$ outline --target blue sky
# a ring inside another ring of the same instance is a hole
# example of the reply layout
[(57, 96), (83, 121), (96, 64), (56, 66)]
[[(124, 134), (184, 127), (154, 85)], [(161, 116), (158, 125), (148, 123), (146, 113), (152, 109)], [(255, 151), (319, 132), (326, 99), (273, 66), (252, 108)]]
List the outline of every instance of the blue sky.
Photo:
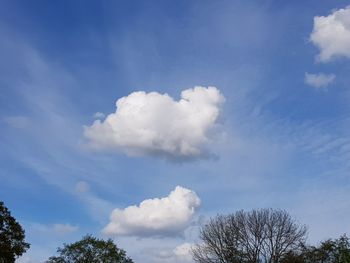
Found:
[[(39, 262), (54, 254), (56, 248), (65, 242), (73, 242), (88, 232), (100, 237), (111, 237), (137, 262), (191, 262), (185, 254), (186, 245), (197, 241), (198, 226), (211, 216), (243, 209), (270, 207), (285, 209), (298, 220), (309, 227), (309, 241), (314, 242), (330, 237), (336, 237), (348, 231), (350, 212), (350, 179), (349, 175), (350, 147), (350, 91), (349, 9), (347, 1), (112, 1), (5, 1), (1, 1), (0, 16), (0, 163), (0, 197), (24, 227), (32, 247), (19, 262)], [(165, 225), (142, 225), (150, 215), (159, 214)], [(136, 213), (144, 215), (133, 225), (130, 220), (136, 216), (127, 207), (137, 204)], [(122, 98), (128, 103), (116, 109), (115, 102)], [(146, 110), (137, 111), (126, 106), (138, 107), (141, 100)], [(192, 94), (190, 99), (183, 98), (182, 91)], [(111, 222), (114, 227), (111, 231), (103, 231)], [(145, 200), (149, 200), (147, 208), (139, 204)], [(116, 222), (109, 218), (114, 208), (115, 218)], [(139, 136), (144, 129), (151, 133)], [(108, 130), (109, 124), (118, 131)]]

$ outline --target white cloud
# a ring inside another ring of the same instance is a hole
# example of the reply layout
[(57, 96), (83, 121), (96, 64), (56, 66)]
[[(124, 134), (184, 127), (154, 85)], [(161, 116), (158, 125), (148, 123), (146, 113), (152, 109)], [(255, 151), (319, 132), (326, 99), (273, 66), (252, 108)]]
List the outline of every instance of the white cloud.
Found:
[(157, 262), (166, 263), (191, 263), (193, 262), (191, 250), (192, 248), (192, 244), (188, 243), (184, 243), (174, 248), (176, 249), (158, 249), (153, 257), (153, 261), (159, 263)]
[(184, 229), (188, 226), (196, 210), (200, 205), (200, 200), (196, 193), (191, 190), (178, 186), (167, 197), (161, 198), (148, 199), (143, 201), (137, 206), (136, 205), (130, 206), (124, 209), (115, 209), (112, 213), (110, 219), (110, 223), (103, 229), (103, 233), (109, 235), (122, 235), (145, 236), (159, 236), (178, 235), (182, 233)]
[(173, 251), (175, 256), (178, 260), (175, 262), (193, 262), (192, 258), (192, 254), (191, 252), (192, 248), (192, 244), (188, 243), (184, 243), (176, 247)]
[(322, 73), (314, 74), (305, 73), (305, 83), (313, 87), (318, 88), (324, 88), (331, 84), (335, 79), (335, 75), (333, 74), (326, 74)]
[(116, 105), (116, 112), (108, 115), (104, 121), (97, 120), (90, 126), (85, 127), (84, 134), (89, 141), (91, 147), (97, 149), (115, 149), (123, 152), (130, 156), (159, 155), (177, 159), (184, 159), (199, 157), (205, 154), (203, 147), (210, 142), (210, 133), (214, 128), (218, 118), (220, 110), (220, 105), (224, 99), (219, 90), (214, 87), (197, 87), (182, 91), (180, 100), (176, 101), (168, 95), (155, 92), (146, 93), (142, 91), (134, 92), (127, 96), (117, 100)]
[(350, 6), (346, 7), (346, 8), (337, 10), (328, 16), (318, 16), (314, 17), (314, 26), (312, 34), (311, 32), (310, 40), (319, 48), (320, 52), (318, 56), (318, 60), (322, 62), (326, 62), (336, 57), (345, 57), (350, 58)]

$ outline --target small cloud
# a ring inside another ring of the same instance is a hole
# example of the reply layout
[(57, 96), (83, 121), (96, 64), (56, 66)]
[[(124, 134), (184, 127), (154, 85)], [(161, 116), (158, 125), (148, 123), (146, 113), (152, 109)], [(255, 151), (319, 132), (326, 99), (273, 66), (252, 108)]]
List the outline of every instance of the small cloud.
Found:
[(164, 236), (179, 235), (188, 227), (193, 216), (196, 210), (200, 205), (200, 200), (196, 193), (191, 190), (178, 186), (167, 197), (150, 199), (143, 200), (137, 207), (136, 205), (130, 206), (124, 209), (115, 209), (112, 213), (110, 219), (110, 223), (103, 229), (103, 233), (107, 235), (153, 236)]
[(2, 118), (3, 122), (4, 122), (8, 125), (12, 127), (22, 129), (20, 128), (25, 128), (29, 123), (29, 119), (27, 117), (23, 116), (7, 116), (9, 117), (4, 117)]
[(334, 82), (336, 76), (333, 74), (326, 74), (322, 73), (314, 74), (305, 73), (305, 83), (310, 86), (317, 88), (325, 88), (329, 85)]
[(168, 263), (190, 263), (194, 262), (192, 258), (192, 248), (193, 244), (188, 243), (184, 243), (172, 249), (170, 248), (164, 248), (156, 250), (153, 256), (153, 261), (155, 262)]
[(192, 252), (191, 254), (193, 244), (188, 243), (184, 243), (174, 248), (176, 249), (162, 249), (157, 251), (154, 256), (154, 262), (171, 263), (190, 263), (194, 262), (192, 256)]
[(83, 181), (79, 181), (76, 185), (75, 187), (75, 191), (78, 193), (84, 193), (89, 192), (90, 188), (90, 186), (87, 182)]
[(177, 259), (178, 259), (177, 262), (193, 262), (192, 257), (192, 253), (191, 253), (193, 244), (188, 243), (184, 243), (176, 247), (173, 251), (174, 254)]
[(93, 117), (96, 119), (101, 119), (105, 118), (105, 114), (100, 112), (95, 112), (97, 113), (94, 113)]
[(350, 58), (350, 19), (349, 21), (350, 13), (350, 5), (348, 7), (341, 9), (333, 11), (329, 16), (318, 16), (314, 17), (314, 24), (313, 31), (310, 36), (310, 39), (313, 44), (319, 48), (320, 52), (317, 59), (321, 62), (327, 62), (334, 58), (339, 57), (343, 57)]
[(65, 235), (78, 231), (79, 227), (74, 225), (68, 224), (60, 224), (60, 223), (45, 225), (47, 224), (40, 224), (36, 223), (31, 225), (31, 230), (36, 232), (39, 233), (47, 233), (59, 235)]
[(204, 146), (211, 142), (212, 133), (217, 123), (220, 111), (220, 106), (224, 99), (219, 90), (214, 87), (197, 87), (182, 91), (180, 100), (176, 101), (168, 95), (155, 92), (146, 93), (142, 91), (134, 92), (127, 96), (117, 100), (116, 105), (116, 112), (108, 115), (104, 121), (97, 120), (90, 126), (85, 126), (84, 135), (88, 140), (91, 147), (100, 150), (118, 150), (130, 156), (156, 156), (165, 157), (170, 159), (185, 160), (207, 156), (210, 155), (204, 150)]
[(52, 227), (53, 231), (54, 231), (60, 234), (66, 234), (75, 232), (79, 229), (78, 226), (74, 226), (69, 224), (54, 224)]

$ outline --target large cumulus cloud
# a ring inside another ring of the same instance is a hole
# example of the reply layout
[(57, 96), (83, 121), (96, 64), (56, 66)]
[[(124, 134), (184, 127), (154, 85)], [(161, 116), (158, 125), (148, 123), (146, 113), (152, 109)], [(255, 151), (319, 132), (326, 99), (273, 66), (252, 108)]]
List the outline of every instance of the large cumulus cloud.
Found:
[(343, 57), (350, 58), (350, 6), (343, 9), (336, 10), (328, 16), (318, 16), (314, 17), (314, 27), (310, 39), (319, 49), (320, 53), (318, 57), (319, 61), (323, 62), (327, 62), (332, 59), (338, 57)]
[(168, 236), (181, 234), (188, 226), (196, 210), (200, 205), (200, 199), (192, 190), (177, 186), (167, 197), (161, 198), (148, 199), (143, 201), (137, 206), (136, 205), (130, 206), (124, 209), (115, 209), (112, 213), (110, 219), (110, 223), (103, 229), (103, 233), (110, 236), (119, 235), (144, 236)]
[(146, 93), (142, 91), (134, 92), (127, 96), (117, 100), (115, 113), (109, 114), (104, 121), (97, 120), (90, 126), (85, 127), (84, 134), (92, 148), (104, 150), (118, 150), (125, 153), (130, 156), (140, 156), (144, 155), (163, 156), (176, 159), (202, 157), (205, 153), (204, 146), (210, 142), (211, 137), (210, 135), (217, 122), (220, 111), (220, 104), (223, 102), (224, 98), (218, 89), (214, 87), (197, 87), (182, 91), (180, 100), (176, 101), (168, 95), (155, 92)]

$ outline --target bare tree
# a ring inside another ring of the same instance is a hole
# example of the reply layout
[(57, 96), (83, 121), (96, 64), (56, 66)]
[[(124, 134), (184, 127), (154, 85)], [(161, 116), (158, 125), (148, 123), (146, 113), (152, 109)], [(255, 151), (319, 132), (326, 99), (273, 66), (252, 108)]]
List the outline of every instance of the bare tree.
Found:
[(276, 263), (280, 262), (283, 256), (299, 248), (305, 241), (306, 231), (306, 227), (300, 225), (284, 210), (261, 209), (257, 210), (253, 210), (249, 212), (241, 211), (226, 216), (220, 215), (213, 218), (205, 225), (201, 228), (199, 237), (201, 241), (193, 250), (193, 257), (196, 262), (203, 263), (257, 263), (261, 262)]
[(240, 255), (240, 246), (237, 228), (229, 226), (228, 218), (221, 215), (211, 219), (201, 230), (200, 233), (200, 238), (202, 243), (196, 246), (193, 250), (193, 254), (195, 261), (200, 262), (217, 263), (237, 263), (242, 262), (244, 255)]
[(278, 263), (285, 254), (289, 252), (294, 251), (300, 248), (305, 242), (306, 230), (306, 226), (299, 226), (294, 219), (292, 219), (288, 213), (282, 210), (269, 210), (268, 216), (265, 229), (266, 237), (264, 241), (263, 248), (264, 256), (268, 261), (270, 263)]

